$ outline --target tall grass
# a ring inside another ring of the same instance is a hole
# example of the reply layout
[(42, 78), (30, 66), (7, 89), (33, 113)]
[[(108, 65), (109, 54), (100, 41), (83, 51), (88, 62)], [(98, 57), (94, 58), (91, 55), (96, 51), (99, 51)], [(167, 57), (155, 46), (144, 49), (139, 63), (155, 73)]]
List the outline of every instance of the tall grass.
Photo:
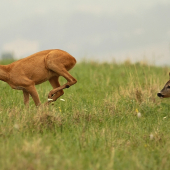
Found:
[[(4, 82), (0, 82), (1, 91), (0, 104), (0, 166), (2, 170), (9, 169), (17, 170), (20, 169), (36, 170), (55, 169), (91, 170), (132, 169), (170, 169), (170, 165), (169, 161), (170, 157), (170, 100), (166, 99), (160, 100), (156, 95), (168, 79), (169, 68), (165, 67), (158, 67), (143, 65), (139, 63), (135, 64), (128, 63), (120, 64), (113, 63), (109, 64), (105, 63), (100, 64), (93, 62), (83, 62), (78, 64), (71, 70), (71, 74), (78, 80), (77, 84), (65, 90), (65, 94), (61, 97), (66, 101), (57, 100), (54, 104), (47, 107), (42, 107), (36, 108), (32, 100), (29, 108), (24, 108), (22, 92), (13, 90)], [(48, 93), (52, 88), (48, 82), (37, 86), (37, 90), (41, 99), (42, 103), (46, 102)], [(62, 77), (60, 80), (62, 84), (66, 82)], [(142, 116), (137, 116), (139, 111)]]

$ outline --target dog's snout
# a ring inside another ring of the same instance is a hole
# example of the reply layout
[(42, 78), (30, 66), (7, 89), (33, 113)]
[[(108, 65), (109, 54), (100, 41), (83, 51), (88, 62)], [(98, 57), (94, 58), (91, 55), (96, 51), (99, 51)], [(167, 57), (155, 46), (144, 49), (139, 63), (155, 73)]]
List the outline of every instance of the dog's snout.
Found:
[(158, 98), (159, 97), (163, 97), (164, 96), (160, 93), (157, 93)]

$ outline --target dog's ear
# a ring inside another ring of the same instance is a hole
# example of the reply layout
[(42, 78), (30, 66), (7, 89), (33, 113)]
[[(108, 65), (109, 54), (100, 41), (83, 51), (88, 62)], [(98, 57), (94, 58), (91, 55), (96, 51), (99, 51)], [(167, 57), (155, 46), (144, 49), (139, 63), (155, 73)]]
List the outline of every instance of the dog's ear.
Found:
[(169, 80), (170, 78), (170, 71), (169, 73)]

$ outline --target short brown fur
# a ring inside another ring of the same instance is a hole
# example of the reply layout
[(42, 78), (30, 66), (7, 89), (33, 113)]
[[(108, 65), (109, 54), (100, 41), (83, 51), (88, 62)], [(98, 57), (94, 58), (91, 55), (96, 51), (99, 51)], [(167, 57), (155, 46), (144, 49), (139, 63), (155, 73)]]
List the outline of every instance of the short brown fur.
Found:
[[(76, 63), (76, 62), (75, 58), (68, 53), (64, 51), (56, 49), (57, 50), (47, 50), (36, 53), (27, 57), (14, 62), (8, 65), (0, 65), (0, 80), (4, 81), (10, 85), (13, 89), (19, 90), (23, 90), (24, 100), (24, 104), (27, 105), (29, 104), (29, 95), (31, 95), (34, 101), (36, 106), (40, 105), (40, 100), (38, 94), (36, 90), (35, 85), (42, 83), (48, 80), (54, 89), (50, 91), (48, 95), (48, 99), (53, 99), (45, 104), (49, 104), (52, 101), (56, 101), (60, 96), (64, 94), (64, 93), (63, 89), (67, 88), (71, 86), (77, 82), (75, 78), (70, 75), (68, 71), (73, 68)], [(59, 80), (59, 76), (60, 76), (64, 77), (67, 81), (67, 83), (61, 86), (60, 85)]]
[[(158, 97), (163, 98), (169, 98), (170, 96), (170, 80), (168, 81), (167, 82), (164, 86), (162, 90), (158, 93), (157, 94)], [(169, 72), (169, 76), (170, 78), (170, 74)]]

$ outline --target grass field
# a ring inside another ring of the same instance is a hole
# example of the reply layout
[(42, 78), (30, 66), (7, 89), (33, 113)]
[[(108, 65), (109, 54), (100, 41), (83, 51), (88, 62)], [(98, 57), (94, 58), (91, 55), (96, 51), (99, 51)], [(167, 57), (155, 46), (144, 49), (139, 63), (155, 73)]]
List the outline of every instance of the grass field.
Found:
[[(24, 107), (22, 91), (12, 90), (5, 82), (0, 82), (1, 95), (0, 100), (0, 169), (3, 170), (88, 170), (128, 170), (153, 170), (170, 169), (170, 99), (159, 99), (156, 95), (164, 85), (168, 79), (168, 75), (170, 68), (149, 66), (144, 64), (131, 64), (127, 62), (123, 64), (107, 64), (105, 63), (101, 64), (90, 62), (83, 62), (78, 64), (71, 70), (71, 74), (78, 80), (77, 84), (65, 90), (65, 94), (61, 98), (66, 101), (57, 100), (54, 104), (47, 107), (43, 107), (36, 108), (31, 98), (29, 109)], [(47, 82), (40, 85), (36, 86), (42, 103), (46, 102), (48, 93), (52, 89), (49, 83)], [(60, 82), (65, 83), (65, 81), (62, 77)], [(140, 112), (141, 116), (137, 113)]]

